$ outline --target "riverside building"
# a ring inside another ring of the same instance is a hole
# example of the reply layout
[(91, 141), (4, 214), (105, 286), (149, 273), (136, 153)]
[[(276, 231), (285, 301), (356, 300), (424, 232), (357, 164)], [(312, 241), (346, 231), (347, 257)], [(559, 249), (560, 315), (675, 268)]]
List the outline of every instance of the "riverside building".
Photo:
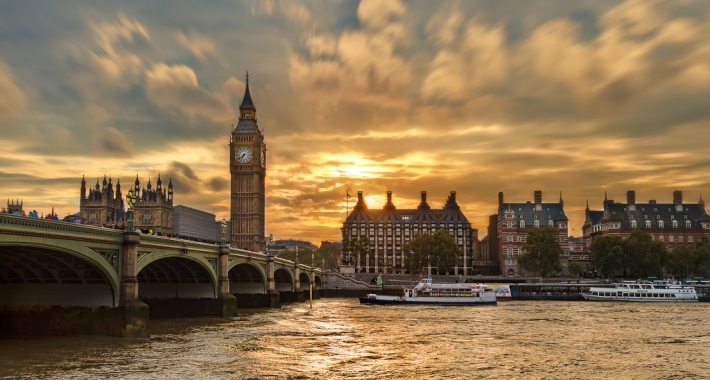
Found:
[(561, 193), (559, 201), (554, 203), (542, 203), (542, 191), (538, 190), (534, 192), (534, 200), (523, 203), (505, 203), (503, 192), (498, 193), (498, 214), (496, 220), (496, 237), (498, 249), (497, 255), (500, 268), (500, 273), (507, 276), (524, 275), (517, 261), (517, 257), (524, 253), (524, 248), (528, 231), (548, 225), (553, 227), (557, 230), (560, 244), (564, 251), (568, 251), (568, 219), (564, 211), (564, 203)]
[(673, 203), (659, 203), (655, 200), (650, 200), (646, 203), (636, 203), (635, 190), (628, 190), (626, 196), (626, 203), (620, 203), (607, 199), (606, 192), (602, 210), (590, 210), (588, 203), (585, 212), (585, 221), (582, 227), (585, 250), (589, 250), (594, 239), (599, 236), (616, 235), (626, 239), (634, 229), (638, 228), (650, 234), (654, 240), (662, 241), (669, 249), (681, 245), (694, 245), (701, 236), (710, 236), (710, 218), (705, 209), (705, 204), (701, 196), (697, 203), (683, 203), (683, 196), (681, 191), (673, 191)]
[(356, 272), (375, 273), (408, 273), (407, 257), (409, 252), (403, 252), (402, 246), (407, 243), (417, 234), (432, 234), (439, 229), (446, 229), (454, 238), (461, 250), (459, 261), (454, 268), (432, 269), (437, 273), (443, 274), (446, 272), (465, 275), (471, 275), (471, 264), (478, 238), (478, 231), (472, 227), (456, 201), (456, 191), (451, 192), (443, 208), (439, 209), (432, 209), (427, 202), (426, 191), (421, 191), (421, 202), (416, 209), (397, 209), (392, 200), (392, 191), (387, 191), (387, 201), (382, 209), (370, 209), (364, 199), (362, 191), (358, 191), (357, 202), (343, 224), (342, 231), (343, 240), (347, 239), (368, 237), (370, 242), (369, 250), (363, 254), (343, 251), (343, 261), (353, 264)]

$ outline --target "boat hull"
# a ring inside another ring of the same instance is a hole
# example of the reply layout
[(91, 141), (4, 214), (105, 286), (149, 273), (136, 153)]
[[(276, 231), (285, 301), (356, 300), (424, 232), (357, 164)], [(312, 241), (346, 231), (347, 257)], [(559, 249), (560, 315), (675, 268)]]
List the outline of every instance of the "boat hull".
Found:
[(687, 299), (681, 298), (647, 298), (627, 297), (595, 296), (583, 294), (584, 299), (590, 301), (597, 301), (620, 302), (642, 302), (646, 303), (650, 302), (673, 303), (679, 303), (698, 302), (698, 299), (686, 298)]
[(359, 297), (360, 304), (393, 305), (425, 305), (448, 306), (473, 306), (496, 305), (498, 301), (486, 301), (478, 299), (472, 299), (466, 300), (465, 297), (420, 297), (412, 299), (403, 299), (399, 297), (377, 296), (377, 298)]

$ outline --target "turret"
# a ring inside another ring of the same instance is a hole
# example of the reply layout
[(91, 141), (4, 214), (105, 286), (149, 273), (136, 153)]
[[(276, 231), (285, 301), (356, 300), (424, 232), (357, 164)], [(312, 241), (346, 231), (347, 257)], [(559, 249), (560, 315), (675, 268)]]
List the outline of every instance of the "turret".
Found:
[(168, 186), (168, 200), (171, 204), (172, 203), (173, 197), (173, 187), (171, 178), (170, 178)]
[(157, 191), (160, 192), (161, 192), (162, 188), (162, 183), (161, 179), (160, 174), (159, 174), (157, 182)]
[(107, 187), (108, 182), (107, 181), (106, 175), (104, 175), (104, 178), (102, 183), (103, 187), (102, 185), (102, 190), (105, 190)]
[(85, 200), (86, 198), (86, 182), (85, 177), (86, 176), (82, 175), (81, 187), (80, 192), (81, 190), (81, 197), (80, 202)]
[(701, 209), (705, 210), (705, 203), (703, 199), (702, 198), (702, 194), (700, 193), (699, 205)]

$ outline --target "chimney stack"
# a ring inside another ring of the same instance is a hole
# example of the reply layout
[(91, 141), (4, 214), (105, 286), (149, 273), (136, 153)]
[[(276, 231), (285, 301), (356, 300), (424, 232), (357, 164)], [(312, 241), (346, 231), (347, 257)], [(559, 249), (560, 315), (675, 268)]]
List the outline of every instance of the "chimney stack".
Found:
[(628, 210), (630, 211), (634, 211), (636, 210), (635, 205), (635, 191), (633, 190), (628, 190), (627, 193), (627, 200)]
[(390, 203), (392, 202), (392, 191), (387, 191), (387, 202)]
[(534, 197), (535, 209), (538, 211), (542, 210), (542, 193), (540, 190), (536, 190), (535, 192), (534, 190)]
[(683, 211), (682, 196), (682, 191), (677, 191), (677, 190), (673, 192), (673, 203), (677, 212), (679, 212)]
[(504, 202), (504, 196), (503, 192), (499, 192), (498, 195), (498, 201), (499, 207), (503, 207), (502, 206)]
[(358, 191), (357, 194), (357, 203), (363, 202), (362, 201), (362, 191)]
[(451, 191), (450, 194), (450, 199), (452, 203), (456, 203), (456, 191)]
[(427, 202), (426, 197), (426, 191), (421, 191), (421, 202), (419, 206), (417, 208), (421, 210), (429, 210), (430, 208), (430, 207)]

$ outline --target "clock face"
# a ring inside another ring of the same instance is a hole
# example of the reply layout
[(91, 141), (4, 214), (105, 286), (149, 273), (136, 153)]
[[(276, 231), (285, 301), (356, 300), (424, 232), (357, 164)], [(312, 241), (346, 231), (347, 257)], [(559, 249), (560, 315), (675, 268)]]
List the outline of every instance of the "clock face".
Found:
[(252, 153), (250, 148), (246, 147), (241, 147), (237, 149), (236, 153), (236, 157), (237, 161), (244, 164), (250, 162), (252, 157)]

